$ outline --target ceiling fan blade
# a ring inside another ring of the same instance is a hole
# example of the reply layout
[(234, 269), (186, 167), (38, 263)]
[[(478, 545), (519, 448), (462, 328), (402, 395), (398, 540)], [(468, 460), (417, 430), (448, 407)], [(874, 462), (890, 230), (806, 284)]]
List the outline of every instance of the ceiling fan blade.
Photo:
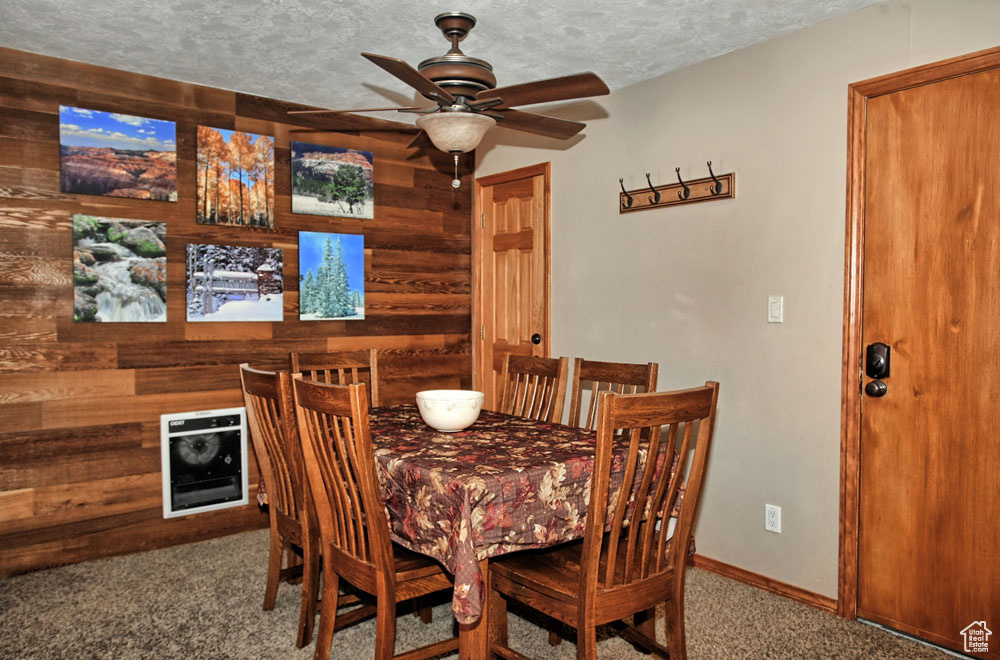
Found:
[(498, 125), (502, 127), (560, 139), (567, 139), (575, 135), (587, 125), (583, 123), (554, 118), (537, 114), (508, 109), (496, 112), (489, 111), (484, 113), (498, 120)]
[(454, 103), (455, 97), (449, 92), (435, 83), (419, 71), (404, 61), (399, 59), (367, 53), (360, 53), (364, 57), (412, 87), (425, 96), (433, 100), (444, 102), (449, 104)]
[(501, 98), (503, 102), (500, 108), (565, 100), (593, 96), (605, 95), (609, 93), (609, 88), (596, 74), (588, 72), (563, 77), (508, 86), (479, 92), (476, 97), (477, 101), (486, 99)]
[(426, 132), (421, 129), (407, 145), (407, 148), (422, 148), (433, 147), (433, 144)]
[(317, 133), (340, 132), (388, 132), (405, 134), (406, 133), (415, 133), (420, 130), (416, 126), (405, 124), (399, 124), (395, 126), (384, 126), (364, 127), (356, 125), (345, 125), (341, 126), (333, 125), (320, 128), (302, 128), (290, 129), (288, 133)]
[(320, 109), (298, 110), (291, 110), (286, 113), (290, 115), (309, 114), (321, 114), (325, 113), (338, 114), (365, 112), (394, 111), (398, 111), (402, 112), (407, 111), (420, 110), (425, 109), (422, 107), (395, 107), (391, 108), (365, 108), (343, 109)]

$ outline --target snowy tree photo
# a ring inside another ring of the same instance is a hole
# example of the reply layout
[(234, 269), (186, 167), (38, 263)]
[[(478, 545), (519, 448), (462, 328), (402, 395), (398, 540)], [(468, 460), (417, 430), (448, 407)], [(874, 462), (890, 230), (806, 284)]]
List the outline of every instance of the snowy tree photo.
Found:
[(187, 244), (187, 318), (188, 322), (205, 321), (283, 321), (283, 261), (281, 249), (238, 246), (224, 246), (201, 244)]
[(321, 233), (317, 232), (299, 232), (300, 320), (364, 319), (364, 248), (362, 235)]

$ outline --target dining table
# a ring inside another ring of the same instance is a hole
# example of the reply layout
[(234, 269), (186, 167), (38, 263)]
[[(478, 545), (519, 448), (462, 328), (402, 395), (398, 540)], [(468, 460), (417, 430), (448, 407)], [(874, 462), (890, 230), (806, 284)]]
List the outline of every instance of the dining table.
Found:
[[(393, 540), (408, 549), (438, 560), (454, 578), (451, 609), (459, 625), (459, 656), (461, 660), (487, 659), (489, 559), (517, 551), (549, 547), (582, 538), (594, 468), (596, 432), (588, 429), (483, 410), (474, 424), (460, 432), (439, 432), (425, 423), (414, 404), (370, 408), (369, 423), (377, 472)], [(613, 446), (610, 491), (620, 489), (628, 444), (622, 441)], [(258, 502), (267, 505), (266, 483), (261, 479), (258, 486)], [(657, 469), (665, 465), (665, 456), (660, 456)], [(676, 516), (681, 502), (678, 498), (672, 515)], [(645, 452), (641, 450), (638, 460), (645, 463)], [(676, 468), (676, 452), (670, 470)], [(692, 538), (689, 553), (695, 551)]]
[[(489, 559), (516, 551), (546, 547), (582, 538), (594, 465), (595, 431), (484, 410), (474, 424), (461, 432), (438, 432), (424, 423), (415, 404), (370, 409), (370, 428), (378, 475), (394, 542), (437, 560), (454, 576), (452, 611), (459, 624), (459, 656), (464, 660), (486, 659)], [(612, 455), (612, 488), (624, 467), (625, 446)]]

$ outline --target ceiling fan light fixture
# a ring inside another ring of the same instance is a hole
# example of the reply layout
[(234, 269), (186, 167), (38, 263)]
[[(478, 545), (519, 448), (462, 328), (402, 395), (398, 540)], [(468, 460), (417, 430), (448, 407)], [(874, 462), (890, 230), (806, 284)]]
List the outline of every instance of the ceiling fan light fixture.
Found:
[(496, 121), (491, 117), (482, 114), (470, 112), (437, 112), (419, 117), (416, 121), (416, 125), (426, 132), (436, 148), (445, 152), (467, 152), (476, 148), (487, 131), (496, 125)]

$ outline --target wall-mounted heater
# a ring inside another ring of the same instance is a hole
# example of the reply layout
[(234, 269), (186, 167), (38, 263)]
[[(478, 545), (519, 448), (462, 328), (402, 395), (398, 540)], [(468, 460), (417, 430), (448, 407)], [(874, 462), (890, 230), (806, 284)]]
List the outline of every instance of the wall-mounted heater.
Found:
[(169, 414), (161, 415), (161, 456), (164, 518), (169, 518), (248, 504), (247, 461), (247, 432), (244, 407)]

